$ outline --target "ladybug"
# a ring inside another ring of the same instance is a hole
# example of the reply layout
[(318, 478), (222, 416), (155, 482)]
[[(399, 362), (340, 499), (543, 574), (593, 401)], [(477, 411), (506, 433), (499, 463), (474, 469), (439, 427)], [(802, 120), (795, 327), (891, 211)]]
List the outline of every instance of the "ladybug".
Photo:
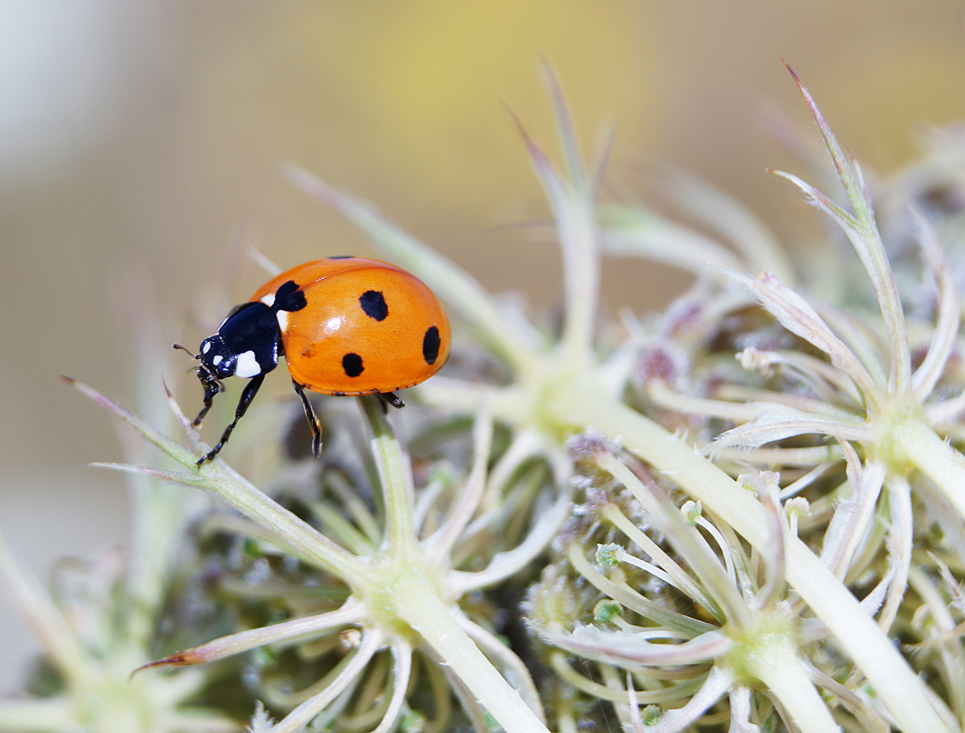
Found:
[(348, 256), (310, 261), (283, 272), (260, 287), (247, 302), (233, 308), (214, 334), (202, 342), (197, 356), (181, 345), (174, 345), (201, 362), (196, 371), (204, 389), (204, 405), (192, 424), (198, 427), (212, 405), (214, 396), (225, 389), (221, 380), (233, 376), (250, 379), (242, 393), (232, 422), (227, 426), (218, 444), (197, 462), (198, 467), (217, 456), (256, 395), (266, 375), (277, 366), (279, 358), (283, 356), (313, 432), (313, 449), (317, 458), (321, 447), (321, 428), (304, 390), (333, 395), (377, 394), (387, 404), (401, 409), (405, 404), (393, 393), (423, 382), (438, 371), (448, 359), (451, 335), (448, 319), (442, 305), (424, 283), (401, 268), (378, 260)]

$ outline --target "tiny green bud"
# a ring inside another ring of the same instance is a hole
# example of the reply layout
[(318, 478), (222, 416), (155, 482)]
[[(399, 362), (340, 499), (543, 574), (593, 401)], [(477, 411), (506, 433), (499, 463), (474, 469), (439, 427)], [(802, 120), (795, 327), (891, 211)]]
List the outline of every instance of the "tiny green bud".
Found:
[(596, 560), (599, 565), (605, 568), (609, 568), (614, 567), (619, 564), (623, 550), (619, 545), (612, 544), (598, 545), (596, 555)]
[(650, 704), (645, 707), (642, 712), (642, 722), (647, 726), (651, 726), (657, 724), (662, 716), (663, 710), (657, 705)]
[(689, 500), (681, 506), (681, 512), (688, 523), (692, 526), (696, 525), (697, 521), (702, 517), (702, 503)]
[(252, 652), (257, 665), (262, 666), (277, 663), (279, 656), (278, 651), (267, 646), (260, 646), (255, 648)]
[(242, 547), (244, 554), (251, 558), (260, 559), (264, 556), (259, 541), (252, 538), (245, 538), (243, 541)]
[(593, 615), (595, 622), (603, 624), (611, 624), (615, 618), (622, 618), (624, 614), (623, 607), (617, 602), (609, 599), (605, 599), (598, 602), (594, 608)]

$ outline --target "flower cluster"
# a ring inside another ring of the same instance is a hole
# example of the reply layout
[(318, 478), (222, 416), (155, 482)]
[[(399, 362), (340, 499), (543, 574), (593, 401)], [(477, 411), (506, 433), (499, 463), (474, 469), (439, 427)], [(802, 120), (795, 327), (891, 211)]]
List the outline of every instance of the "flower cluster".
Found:
[[(0, 544), (0, 568), (28, 613), (39, 618), (57, 688), (33, 700), (0, 703), (0, 729), (161, 731), (237, 729), (239, 699), (252, 732), (506, 730), (512, 733), (606, 729), (616, 717), (626, 731), (957, 731), (965, 720), (965, 652), (959, 639), (965, 616), (965, 458), (957, 448), (965, 438), (965, 391), (958, 291), (964, 284), (962, 138), (953, 131), (938, 136), (926, 159), (891, 180), (867, 182), (859, 165), (842, 150), (806, 88), (796, 79), (820, 131), (845, 194), (840, 202), (791, 174), (781, 173), (836, 225), (819, 268), (794, 268), (763, 224), (727, 197), (679, 173), (666, 186), (706, 234), (638, 207), (605, 205), (598, 200), (606, 155), (585, 166), (560, 88), (549, 75), (566, 167), (561, 171), (519, 125), (552, 212), (563, 256), (564, 312), (559, 334), (542, 333), (517, 307), (498, 302), (467, 274), (359, 201), (292, 167), (293, 182), (355, 223), (384, 255), (426, 281), (481, 350), (457, 349), (450, 369), (417, 389), (420, 414), (403, 442), (376, 398), (359, 398), (367, 439), (345, 401), (319, 403), (331, 440), (320, 464), (291, 445), (266, 493), (220, 459), (196, 466), (207, 447), (169, 394), (168, 401), (191, 445), (184, 446), (87, 386), (75, 386), (135, 428), (174, 462), (176, 468), (113, 465), (133, 477), (140, 536), (133, 562), (115, 567), (108, 596), (78, 613), (76, 596), (57, 606), (19, 571)], [(660, 259), (696, 273), (696, 283), (664, 312), (615, 324), (605, 342), (598, 333), (599, 260), (604, 253)], [(172, 483), (218, 496), (220, 508), (191, 511)], [(107, 643), (91, 632), (131, 607), (137, 620)], [(167, 501), (179, 520), (153, 525)], [(140, 570), (161, 549), (146, 583)]]

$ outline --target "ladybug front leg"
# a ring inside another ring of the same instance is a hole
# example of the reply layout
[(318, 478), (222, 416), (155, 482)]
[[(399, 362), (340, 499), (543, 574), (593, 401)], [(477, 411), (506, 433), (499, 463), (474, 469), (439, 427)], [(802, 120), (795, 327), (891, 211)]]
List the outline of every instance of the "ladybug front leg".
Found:
[(315, 459), (319, 458), (321, 449), (321, 427), (314, 410), (306, 394), (303, 386), (298, 383), (293, 379), (292, 382), (294, 389), (301, 399), (306, 417), (311, 427), (313, 434), (312, 448)]
[(202, 377), (201, 380), (205, 390), (203, 401), (203, 407), (193, 421), (191, 426), (196, 427), (200, 426), (204, 418), (212, 407), (213, 397), (222, 391), (224, 387), (220, 381), (209, 375), (208, 380)]
[[(225, 429), (218, 444), (210, 451), (199, 459), (196, 464), (199, 468), (206, 461), (212, 460), (221, 450), (226, 443), (239, 420), (244, 415), (266, 377), (263, 373), (250, 379), (242, 393), (233, 420)], [(210, 405), (210, 400), (206, 400), (206, 407), (199, 417), (203, 417)], [(212, 395), (218, 393), (215, 391)]]
[[(204, 387), (205, 391), (203, 402), (203, 407), (195, 418), (191, 423), (193, 427), (199, 427), (212, 406), (213, 397), (225, 389), (222, 382), (213, 375), (207, 366), (203, 362), (198, 368), (198, 377)], [(202, 360), (201, 354), (194, 354), (192, 351), (180, 344), (173, 344), (173, 349), (183, 351), (190, 355), (194, 360)]]

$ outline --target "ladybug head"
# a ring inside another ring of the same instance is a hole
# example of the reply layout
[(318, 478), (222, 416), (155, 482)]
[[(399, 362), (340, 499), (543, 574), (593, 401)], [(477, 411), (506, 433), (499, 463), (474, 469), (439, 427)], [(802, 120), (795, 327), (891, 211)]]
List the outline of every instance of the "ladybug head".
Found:
[(226, 344), (221, 334), (217, 333), (201, 342), (200, 352), (197, 356), (200, 362), (199, 371), (199, 378), (204, 382), (213, 379), (222, 379), (232, 376), (254, 376), (254, 374), (238, 374), (239, 362), (239, 354), (234, 353)]
[(237, 374), (237, 355), (231, 354), (218, 334), (202, 341), (199, 355), (195, 354), (189, 349), (179, 344), (173, 344), (174, 348), (186, 352), (201, 363), (196, 367), (197, 376), (209, 394), (213, 395), (225, 390), (221, 380)]

